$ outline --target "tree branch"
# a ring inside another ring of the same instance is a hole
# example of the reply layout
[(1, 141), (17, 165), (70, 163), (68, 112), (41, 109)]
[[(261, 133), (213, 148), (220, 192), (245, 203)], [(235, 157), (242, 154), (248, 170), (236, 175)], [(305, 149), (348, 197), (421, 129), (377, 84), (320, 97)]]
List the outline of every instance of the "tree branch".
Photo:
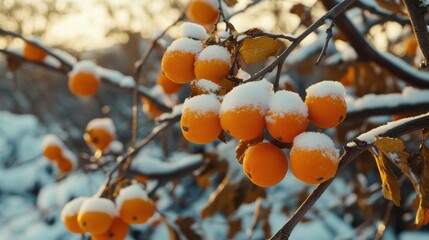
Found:
[[(380, 52), (371, 46), (351, 22), (345, 14), (339, 14), (334, 20), (336, 26), (347, 38), (352, 47), (354, 48), (361, 60), (372, 61), (392, 74), (396, 76), (404, 81), (416, 86), (424, 88), (429, 88), (429, 74), (415, 70), (405, 62), (390, 54)], [(322, 0), (322, 2), (327, 9), (333, 9), (336, 3), (334, 0)]]
[(291, 43), (291, 45), (287, 48), (279, 55), (277, 59), (273, 61), (270, 65), (264, 68), (257, 73), (245, 82), (259, 80), (266, 74), (274, 69), (279, 63), (284, 62), (288, 55), (309, 35), (325, 24), (325, 19), (334, 19), (338, 15), (344, 11), (352, 4), (357, 0), (344, 0), (330, 10), (323, 16), (311, 25)]
[(425, 21), (426, 7), (419, 7), (420, 1), (412, 0), (401, 0), (405, 6), (407, 10), (410, 21), (416, 38), (424, 57), (424, 59), (421, 65), (424, 68), (428, 67), (429, 59), (429, 33)]
[[(336, 177), (358, 156), (372, 146), (370, 142), (365, 142), (364, 139), (373, 139), (376, 137), (398, 137), (417, 130), (429, 127), (429, 113), (426, 114), (415, 117), (404, 119), (394, 122), (395, 124), (389, 124), (381, 126), (359, 136), (355, 139), (347, 144), (344, 152), (340, 159), (340, 162), (338, 167)], [(313, 191), (294, 213), (291, 217), (271, 239), (274, 240), (280, 240), (288, 239), (294, 228), (297, 224), (311, 208), (333, 181), (335, 179), (333, 178), (316, 186)]]

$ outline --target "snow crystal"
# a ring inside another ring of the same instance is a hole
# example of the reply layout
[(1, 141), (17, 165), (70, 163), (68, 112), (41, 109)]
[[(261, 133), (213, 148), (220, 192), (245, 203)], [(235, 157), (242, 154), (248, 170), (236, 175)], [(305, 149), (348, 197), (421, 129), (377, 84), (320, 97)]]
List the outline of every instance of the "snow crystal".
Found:
[(134, 184), (122, 189), (121, 189), (118, 196), (115, 201), (116, 201), (116, 205), (118, 209), (121, 209), (121, 207), (124, 201), (132, 199), (142, 199), (146, 200), (149, 198), (148, 197), (145, 191), (143, 191), (141, 187), (137, 184)]
[(92, 129), (103, 129), (110, 133), (114, 138), (116, 130), (111, 118), (98, 118), (92, 120), (87, 124), (86, 131), (88, 131)]
[(191, 111), (195, 111), (202, 114), (205, 113), (209, 112), (213, 112), (218, 113), (221, 105), (219, 101), (214, 94), (203, 94), (203, 95), (199, 95), (191, 98), (186, 99), (183, 105), (183, 110), (190, 109)]
[(338, 161), (339, 157), (339, 150), (335, 146), (331, 138), (324, 133), (312, 132), (304, 132), (295, 137), (293, 143), (292, 152), (294, 149), (317, 150), (323, 150), (323, 154), (328, 154), (327, 156), (332, 160)]
[(208, 37), (206, 31), (204, 27), (198, 24), (193, 23), (189, 22), (184, 22), (180, 27), (180, 33), (181, 37), (186, 38), (190, 38), (199, 40), (203, 41), (207, 39)]
[(222, 62), (227, 62), (230, 66), (231, 64), (231, 56), (229, 52), (226, 48), (216, 45), (210, 45), (201, 51), (197, 57), (197, 60), (203, 61), (206, 60), (215, 60), (213, 59), (224, 61)]
[(308, 116), (308, 109), (306, 105), (298, 94), (294, 92), (283, 90), (279, 91), (278, 91), (271, 96), (269, 100), (269, 110), (270, 112), (274, 112), (275, 114), (292, 113), (297, 113), (306, 117)]
[(220, 112), (232, 111), (235, 109), (245, 106), (247, 106), (258, 109), (264, 115), (268, 109), (269, 98), (273, 88), (272, 84), (264, 79), (260, 81), (251, 82), (242, 84), (234, 88), (225, 96), (221, 106)]
[(64, 146), (62, 141), (55, 135), (51, 134), (47, 134), (44, 138), (42, 142), (42, 148), (44, 149), (49, 146), (57, 146), (61, 148), (65, 147)]
[(72, 76), (80, 72), (83, 72), (88, 73), (94, 75), (98, 80), (99, 78), (99, 76), (97, 70), (97, 65), (93, 62), (89, 60), (83, 60), (81, 61), (80, 61), (75, 64), (74, 65), (72, 70), (69, 74), (69, 76)]
[(187, 38), (181, 38), (172, 42), (172, 44), (167, 48), (166, 52), (177, 51), (182, 52), (186, 52), (190, 53), (197, 54), (202, 51), (202, 49), (203, 47), (201, 42), (199, 41)]
[(105, 198), (92, 197), (87, 199), (83, 202), (79, 211), (79, 214), (89, 212), (103, 212), (108, 214), (113, 217), (118, 215), (118, 212), (116, 207), (113, 201), (110, 200)]
[(380, 136), (390, 129), (406, 123), (419, 117), (428, 116), (429, 116), (429, 113), (424, 114), (418, 116), (401, 119), (393, 122), (390, 122), (386, 124), (379, 127), (373, 129), (367, 132), (362, 134), (357, 137), (358, 140), (366, 142), (368, 144), (372, 144), (377, 136)]
[(79, 211), (84, 201), (88, 199), (87, 197), (80, 197), (76, 198), (67, 203), (63, 208), (61, 213), (61, 217), (63, 220), (67, 217), (73, 216), (79, 213)]
[(195, 80), (190, 84), (195, 84), (198, 88), (203, 90), (204, 91), (212, 93), (215, 93), (219, 91), (220, 90), (220, 86), (217, 84), (211, 81), (204, 79), (198, 79), (200, 80)]
[(307, 97), (311, 96), (312, 97), (321, 97), (330, 96), (341, 97), (345, 97), (345, 89), (343, 85), (339, 82), (333, 81), (323, 81), (321, 82), (320, 82), (310, 86), (306, 89)]

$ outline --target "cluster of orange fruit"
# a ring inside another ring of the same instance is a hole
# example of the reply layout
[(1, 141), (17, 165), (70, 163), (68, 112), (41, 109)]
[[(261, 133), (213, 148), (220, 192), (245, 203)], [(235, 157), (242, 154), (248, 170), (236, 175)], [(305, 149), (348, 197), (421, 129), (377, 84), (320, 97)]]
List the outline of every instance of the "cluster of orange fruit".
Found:
[(54, 135), (49, 134), (45, 136), (42, 144), (43, 154), (50, 162), (56, 164), (57, 168), (63, 172), (67, 173), (71, 171), (76, 168), (77, 163), (77, 159), (75, 155), (63, 144), (63, 142)]
[(65, 226), (70, 232), (78, 234), (89, 233), (93, 240), (121, 240), (125, 239), (128, 233), (129, 225), (134, 224), (144, 224), (155, 214), (156, 210), (154, 203), (148, 198), (146, 193), (136, 183), (125, 188), (121, 189), (115, 201), (105, 198), (94, 197), (88, 198), (83, 197), (75, 198), (64, 206), (61, 215), (62, 220)]
[[(266, 127), (272, 137), (283, 143), (293, 143), (290, 155), (291, 161), (291, 170), (295, 177), (306, 183), (313, 184), (325, 181), (334, 176), (337, 166), (339, 155), (331, 139), (324, 134), (305, 132), (310, 120), (316, 127), (327, 128), (335, 127), (343, 121), (346, 115), (345, 88), (338, 82), (324, 81), (311, 86), (307, 89), (307, 96), (304, 103), (297, 93), (284, 90), (272, 93), (272, 85), (265, 80), (257, 82), (244, 83), (234, 88), (222, 98), (213, 94), (203, 94), (187, 99), (183, 106), (181, 122), (180, 122), (183, 135), (188, 141), (199, 144), (205, 144), (213, 141), (224, 131), (241, 141), (252, 141), (261, 137)], [(273, 144), (266, 142), (262, 142), (251, 146), (244, 152), (243, 167), (244, 172), (252, 182), (259, 186), (266, 187), (275, 185), (283, 179), (286, 174), (288, 167), (287, 158), (284, 152)], [(312, 136), (315, 140), (311, 143), (309, 136)], [(296, 140), (297, 136), (305, 140)]]

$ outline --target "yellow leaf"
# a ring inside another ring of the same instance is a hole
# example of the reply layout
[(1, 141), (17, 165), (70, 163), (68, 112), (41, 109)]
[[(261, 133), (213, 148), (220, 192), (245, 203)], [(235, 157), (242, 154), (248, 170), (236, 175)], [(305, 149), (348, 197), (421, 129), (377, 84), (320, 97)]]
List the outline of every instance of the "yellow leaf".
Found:
[(396, 176), (395, 176), (393, 171), (388, 164), (387, 160), (384, 155), (375, 148), (374, 148), (370, 150), (372, 153), (376, 161), (377, 166), (379, 171), (382, 183), (382, 191), (385, 198), (392, 201), (396, 206), (400, 206), (400, 189)]
[(267, 36), (262, 36), (255, 38), (246, 38), (244, 39), (239, 51), (241, 57), (246, 64), (251, 64), (259, 62), (271, 56), (274, 56), (277, 52), (277, 51), (283, 47), (283, 43), (281, 41), (271, 38)]

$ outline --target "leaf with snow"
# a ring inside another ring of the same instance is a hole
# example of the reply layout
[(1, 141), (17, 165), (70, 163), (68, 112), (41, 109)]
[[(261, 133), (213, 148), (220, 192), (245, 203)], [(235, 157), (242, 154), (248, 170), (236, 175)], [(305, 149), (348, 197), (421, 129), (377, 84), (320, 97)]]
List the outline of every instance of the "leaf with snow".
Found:
[(246, 64), (251, 64), (259, 62), (268, 58), (268, 57), (273, 56), (283, 47), (283, 43), (281, 41), (271, 38), (267, 36), (263, 36), (256, 38), (246, 38), (244, 39), (239, 51), (241, 57)]
[(420, 227), (420, 226), (425, 225), (429, 223), (429, 212), (428, 214), (429, 208), (429, 146), (428, 142), (429, 136), (429, 130), (426, 129), (422, 131), (422, 139), (420, 149), (418, 154), (421, 161), (421, 174), (419, 179), (420, 189), (420, 202), (415, 221), (416, 225)]
[(369, 151), (371, 151), (376, 161), (377, 165), (380, 175), (382, 183), (382, 191), (385, 198), (392, 201), (396, 206), (400, 206), (400, 187), (396, 177), (393, 171), (389, 165), (387, 160), (385, 156), (375, 148), (373, 148)]

